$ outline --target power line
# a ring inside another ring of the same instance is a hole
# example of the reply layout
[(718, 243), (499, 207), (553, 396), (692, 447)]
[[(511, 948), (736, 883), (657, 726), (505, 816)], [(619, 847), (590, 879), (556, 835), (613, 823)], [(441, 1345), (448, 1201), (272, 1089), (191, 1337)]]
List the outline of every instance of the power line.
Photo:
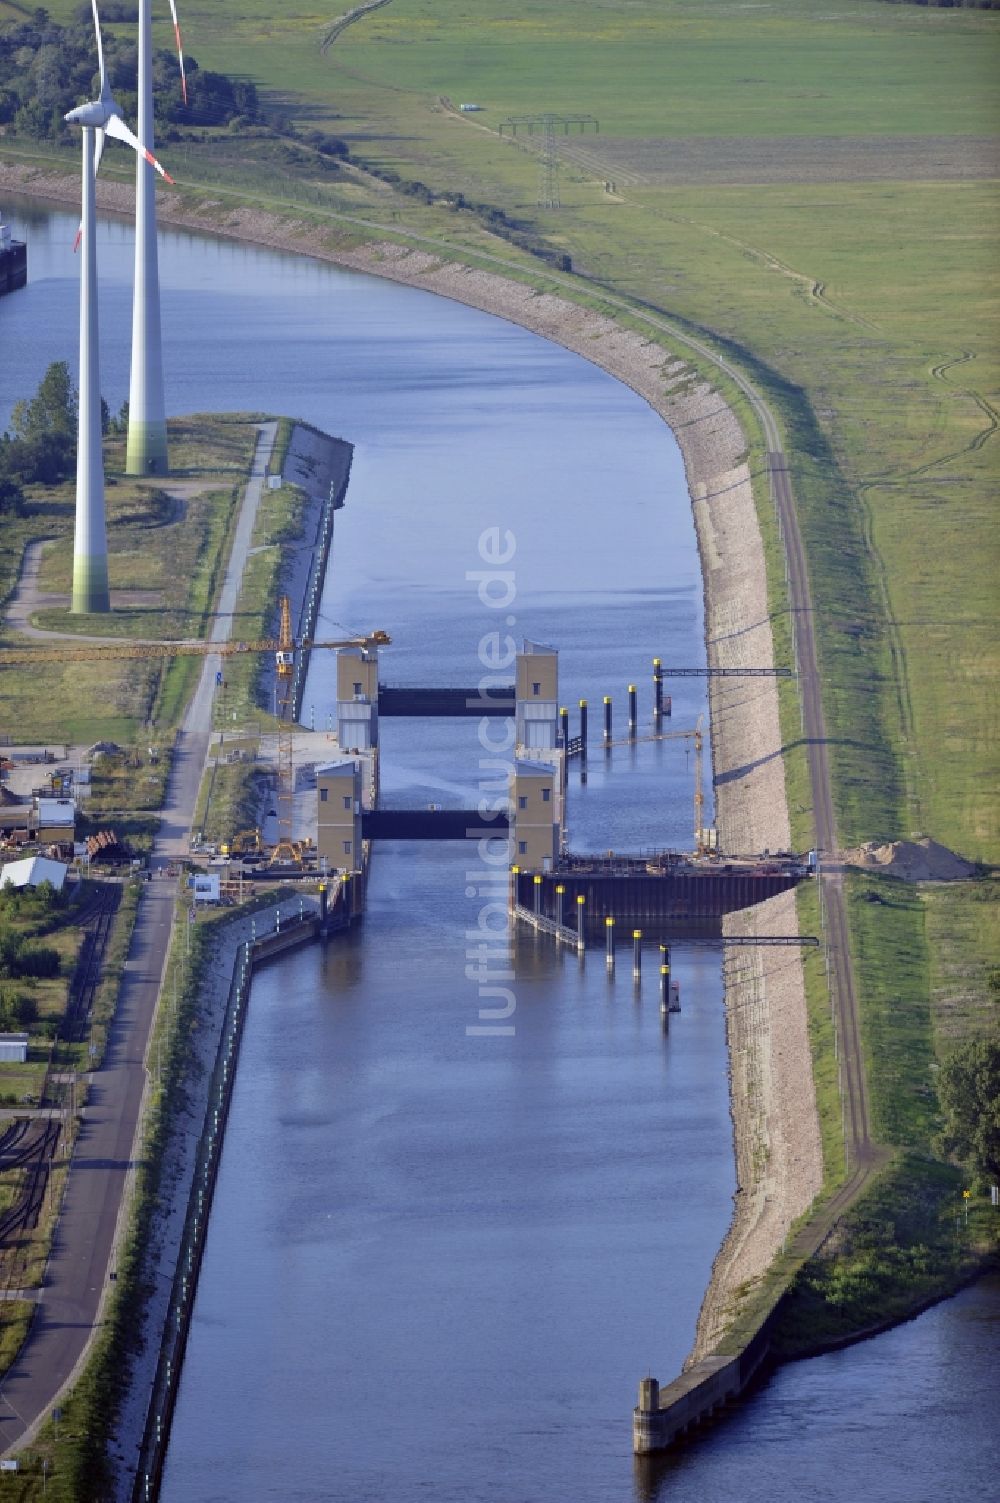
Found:
[(571, 129), (578, 128), (581, 134), (591, 127), (599, 134), (599, 121), (595, 116), (588, 114), (573, 114), (563, 115), (550, 112), (535, 114), (511, 116), (499, 124), (499, 133), (502, 137), (509, 131), (512, 138), (516, 138), (520, 130), (530, 136), (540, 133), (542, 139), (539, 154), (538, 206), (550, 209), (558, 208), (561, 204), (559, 181), (560, 160), (556, 147), (556, 130), (561, 127), (563, 135), (569, 136)]

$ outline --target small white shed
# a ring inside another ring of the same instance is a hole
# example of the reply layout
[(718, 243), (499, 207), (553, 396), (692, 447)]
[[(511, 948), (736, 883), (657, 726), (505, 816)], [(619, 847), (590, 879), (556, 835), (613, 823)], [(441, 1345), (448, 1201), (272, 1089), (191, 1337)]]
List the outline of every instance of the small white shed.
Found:
[(0, 886), (35, 887), (46, 881), (50, 882), (57, 891), (61, 890), (64, 884), (68, 868), (66, 864), (44, 857), (33, 856), (5, 864), (0, 870)]
[(29, 1037), (28, 1033), (12, 1033), (8, 1034), (0, 1034), (0, 1062), (23, 1063), (27, 1062), (27, 1056)]
[(219, 873), (195, 873), (191, 879), (191, 885), (195, 902), (205, 902), (216, 903), (220, 901), (221, 889), (220, 877)]

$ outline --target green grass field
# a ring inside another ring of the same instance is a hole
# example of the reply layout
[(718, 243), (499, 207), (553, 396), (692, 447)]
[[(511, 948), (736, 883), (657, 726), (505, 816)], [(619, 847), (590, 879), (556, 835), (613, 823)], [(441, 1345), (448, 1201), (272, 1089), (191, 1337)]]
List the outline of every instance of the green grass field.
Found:
[[(204, 1), (186, 8), (186, 44), (202, 64), (252, 76), (270, 105), (306, 128), (317, 124), (346, 138), (355, 160), (504, 210), (553, 247), (570, 251), (575, 270), (709, 332), (768, 384), (785, 421), (813, 564), (844, 841), (925, 830), (974, 858), (998, 857), (997, 802), (983, 795), (999, 724), (987, 686), (997, 669), (992, 483), (999, 340), (991, 272), (998, 218), (996, 181), (933, 178), (934, 141), (990, 136), (1000, 123), (993, 83), (1000, 25), (995, 15), (852, 0), (827, 16), (809, 16), (791, 0), (756, 8), (681, 0), (674, 3), (530, 0), (502, 14), (484, 0), (396, 0), (347, 28), (325, 54), (319, 45), (328, 19), (305, 7), (283, 12), (246, 0), (235, 9)], [(794, 182), (759, 184), (740, 167), (709, 187), (662, 183), (655, 169), (678, 143), (736, 137), (755, 139), (776, 162), (793, 142), (817, 140), (814, 167), (835, 135), (900, 148), (899, 179), (810, 181), (810, 157)], [(300, 203), (314, 189), (317, 211), (367, 213), (468, 247), (477, 216), (432, 208), (352, 180), (322, 186), (317, 169), (279, 163), (274, 143), (254, 141), (242, 150), (263, 172), (266, 195)], [(496, 135), (507, 115), (548, 110), (594, 114), (602, 134), (566, 138), (586, 161), (563, 160), (559, 211), (537, 209), (537, 157)], [(213, 180), (224, 162), (242, 187), (238, 143), (226, 138), (178, 148), (182, 169)], [(613, 138), (614, 195), (604, 192), (603, 139)], [(480, 103), (483, 112), (463, 118), (441, 106), (441, 98)]]
[[(33, 622), (44, 630), (152, 638), (199, 637), (206, 633), (227, 550), (235, 507), (254, 450), (253, 419), (244, 416), (171, 420), (173, 474), (165, 488), (123, 479), (123, 441), (107, 442), (109, 562), (112, 589), (137, 592), (107, 617), (72, 616), (65, 605), (43, 606), (33, 613)], [(85, 744), (104, 737), (128, 745), (149, 725), (172, 729), (197, 669), (189, 659), (162, 666), (135, 660), (121, 663), (44, 662), (28, 671), (0, 673), (0, 727), (15, 728), (19, 741), (52, 740)], [(40, 590), (68, 597), (72, 553), (73, 491), (70, 485), (32, 490), (24, 516), (5, 520), (0, 535), (0, 603), (12, 598), (26, 545), (47, 538), (39, 575)], [(15, 638), (6, 623), (0, 630), (0, 643), (11, 644)]]
[[(995, 13), (847, 0), (820, 12), (795, 0), (752, 6), (705, 0), (529, 0), (501, 9), (485, 0), (395, 0), (345, 29), (326, 53), (319, 44), (334, 15), (249, 1), (194, 0), (184, 8), (185, 45), (202, 65), (251, 76), (272, 116), (343, 137), (354, 165), (334, 171), (300, 142), (210, 132), (172, 147), (183, 194), (288, 209), (296, 220), (327, 226), (331, 245), (423, 235), (460, 259), (487, 253), (542, 286), (548, 273), (527, 248), (570, 255), (575, 274), (560, 289), (591, 303), (608, 289), (695, 332), (746, 371), (779, 415), (792, 467), (813, 592), (842, 843), (926, 833), (978, 862), (1000, 863), (997, 787), (997, 529), (994, 521), (1000, 370), (997, 276), (1000, 19)], [(985, 976), (1000, 954), (996, 885), (988, 880), (921, 892), (867, 877), (852, 890), (851, 917), (877, 1130), (892, 1144), (918, 1147), (890, 1175), (916, 1237), (953, 1185), (933, 1161), (935, 1067), (949, 1041), (984, 1021)], [(561, 208), (539, 209), (538, 141), (500, 139), (499, 126), (509, 115), (547, 111), (597, 116), (601, 132), (558, 137)], [(822, 1274), (822, 1299), (849, 1313), (867, 1308), (851, 1281), (885, 1292), (869, 1266), (881, 1187), (846, 1243), (841, 1275)], [(837, 1175), (836, 1115), (818, 976), (808, 980), (829, 1176)], [(801, 844), (809, 839), (802, 753), (789, 760), (792, 819)], [(924, 1289), (925, 1273), (913, 1261), (898, 1279)], [(52, 14), (67, 17), (75, 0), (51, 0)], [(799, 717), (785, 695), (784, 724), (789, 732)], [(759, 434), (749, 433), (751, 462), (760, 458)], [(461, 101), (482, 105), (479, 114), (459, 115)]]

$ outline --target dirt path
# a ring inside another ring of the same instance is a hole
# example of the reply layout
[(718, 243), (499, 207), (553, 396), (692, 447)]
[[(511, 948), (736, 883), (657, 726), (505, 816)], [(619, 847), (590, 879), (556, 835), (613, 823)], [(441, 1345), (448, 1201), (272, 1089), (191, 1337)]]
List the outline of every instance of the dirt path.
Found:
[[(67, 607), (71, 601), (69, 593), (41, 591), (39, 578), (44, 548), (55, 539), (42, 539), (27, 545), (24, 553), (21, 575), (14, 595), (7, 608), (5, 622), (9, 628), (30, 639), (117, 644), (121, 641), (120, 637), (87, 634), (36, 627), (31, 619), (38, 610)], [(111, 609), (135, 605), (159, 605), (163, 593), (156, 590), (114, 590), (111, 597)]]

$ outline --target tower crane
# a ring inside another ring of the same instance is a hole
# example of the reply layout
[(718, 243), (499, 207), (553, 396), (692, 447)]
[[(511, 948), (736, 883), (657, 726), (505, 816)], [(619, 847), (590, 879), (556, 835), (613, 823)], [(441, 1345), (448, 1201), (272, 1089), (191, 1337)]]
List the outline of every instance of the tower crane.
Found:
[(282, 596), (279, 603), (279, 637), (244, 642), (199, 640), (163, 641), (82, 642), (75, 646), (65, 639), (59, 643), (34, 646), (0, 647), (0, 668), (50, 663), (172, 659), (177, 656), (232, 657), (244, 654), (274, 654), (277, 681), (279, 841), (274, 855), (296, 859), (300, 855), (292, 840), (292, 811), (294, 786), (292, 696), (296, 651), (358, 647), (370, 649), (390, 644), (391, 638), (383, 629), (335, 640), (295, 638), (291, 627), (290, 598)]
[[(0, 647), (0, 667), (34, 665), (45, 662), (140, 660), (166, 659), (178, 656), (211, 656), (215, 654), (226, 657), (248, 654), (274, 653), (286, 662), (298, 651), (359, 646), (367, 648), (388, 645), (392, 638), (381, 630), (337, 640), (296, 639), (291, 636), (290, 628), (285, 636), (247, 641), (214, 641), (207, 640), (94, 642), (71, 646), (65, 641), (59, 645)], [(287, 597), (283, 597), (283, 606), (287, 605)]]

